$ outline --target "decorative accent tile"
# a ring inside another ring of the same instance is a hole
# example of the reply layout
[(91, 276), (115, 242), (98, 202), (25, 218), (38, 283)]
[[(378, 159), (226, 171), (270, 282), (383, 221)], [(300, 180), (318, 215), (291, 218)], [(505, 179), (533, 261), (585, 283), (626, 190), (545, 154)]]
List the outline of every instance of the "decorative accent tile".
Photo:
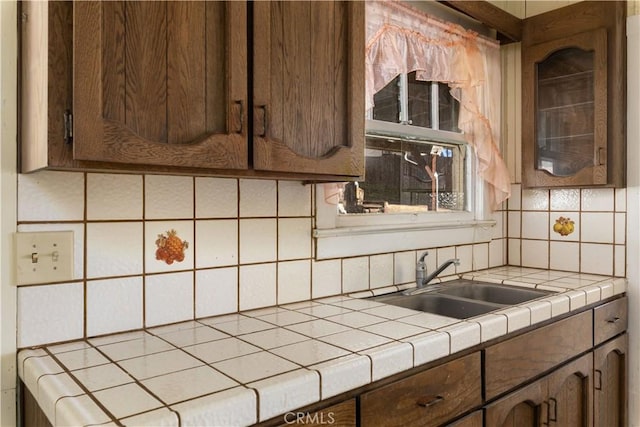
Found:
[(312, 260), (312, 298), (319, 298), (342, 293), (341, 292), (342, 287), (341, 274), (341, 260), (336, 260), (318, 261)]
[(299, 366), (282, 358), (267, 352), (263, 351), (262, 352), (254, 353), (238, 357), (215, 363), (212, 366), (225, 374), (238, 381), (245, 384), (297, 369)]
[(369, 257), (358, 257), (356, 258), (348, 258), (342, 260), (342, 293), (350, 293), (359, 291), (369, 289)]
[(449, 355), (450, 347), (450, 336), (445, 332), (432, 331), (427, 333), (415, 336), (402, 340), (403, 341), (409, 343), (413, 346), (414, 360), (414, 365), (415, 367)]
[(195, 177), (195, 200), (196, 206), (195, 210), (196, 218), (236, 218), (238, 215), (238, 180), (229, 178)]
[[(568, 212), (554, 212), (549, 217), (550, 240), (571, 241), (579, 241), (582, 228), (580, 214)], [(560, 224), (557, 227), (556, 224)]]
[(116, 418), (122, 418), (161, 407), (163, 404), (152, 396), (141, 387), (134, 383), (133, 383), (95, 392), (94, 395)]
[(18, 297), (17, 318), (18, 331), (17, 336), (17, 347), (28, 347), (53, 342), (64, 341), (82, 338), (84, 333), (83, 325), (84, 307), (84, 294), (82, 282), (65, 284), (40, 286), (18, 287), (17, 292)]
[(125, 360), (118, 362), (122, 368), (136, 379), (142, 380), (157, 376), (192, 368), (203, 364), (201, 361), (180, 350), (167, 351)]
[(277, 219), (240, 219), (240, 264), (276, 261), (277, 256), (276, 248), (277, 246)]
[(408, 343), (392, 343), (368, 349), (361, 352), (371, 358), (372, 362), (372, 382), (409, 369), (413, 367), (413, 347)]
[(311, 191), (312, 185), (306, 185), (298, 181), (278, 181), (278, 215), (281, 217), (306, 216), (310, 216), (312, 211), (311, 206)]
[(142, 381), (143, 385), (166, 404), (171, 404), (191, 399), (222, 390), (234, 387), (239, 384), (208, 366), (197, 367), (159, 376)]
[(229, 268), (221, 268), (206, 270), (197, 270), (195, 275), (196, 281), (195, 316), (198, 318), (236, 312), (238, 309), (238, 267), (231, 267)]
[(187, 320), (194, 318), (193, 294), (194, 282), (194, 272), (183, 272), (177, 273), (147, 276), (145, 284), (145, 326), (153, 326)]
[(317, 372), (300, 369), (295, 371), (279, 375), (275, 377), (251, 383), (248, 386), (257, 390), (260, 402), (259, 411), (259, 420), (263, 421), (278, 415), (318, 401), (320, 398), (320, 380)]
[(105, 280), (88, 281), (86, 289), (86, 302), (87, 306), (86, 322), (87, 336), (93, 336), (141, 328), (143, 324), (143, 306), (142, 277), (130, 277)]
[(304, 258), (309, 258), (311, 255), (312, 239), (312, 224), (310, 218), (283, 218), (278, 220), (278, 260), (290, 260)]
[(181, 427), (195, 427), (207, 425), (252, 425), (256, 423), (257, 405), (256, 391), (242, 387), (237, 387), (232, 389), (224, 391), (185, 402), (180, 404), (172, 405), (171, 408), (180, 414)]
[(143, 177), (139, 175), (113, 174), (105, 174), (89, 173), (87, 176), (87, 220), (113, 220), (117, 219), (132, 220), (138, 220), (143, 218)]
[(234, 337), (230, 337), (220, 340), (207, 342), (186, 347), (183, 350), (206, 363), (213, 363), (261, 351), (261, 349)]
[(311, 260), (302, 260), (298, 261), (278, 262), (277, 277), (277, 284), (278, 288), (277, 301), (278, 304), (285, 304), (300, 301), (309, 300), (311, 296)]
[(325, 399), (353, 389), (371, 382), (371, 361), (368, 356), (351, 354), (340, 358), (310, 366), (309, 368), (318, 371), (321, 377), (321, 398)]
[(195, 248), (196, 254), (196, 269), (204, 268), (236, 265), (238, 262), (238, 220), (198, 220), (196, 224), (195, 240), (196, 244)]
[(142, 222), (123, 222), (119, 223), (87, 223), (87, 278), (97, 278), (141, 274), (143, 273), (143, 248), (142, 244), (143, 228)]
[(76, 221), (84, 219), (84, 174), (75, 172), (40, 171), (32, 174), (18, 174), (17, 215), (18, 221)]
[(194, 178), (186, 176), (152, 175), (145, 175), (145, 219), (180, 219), (193, 218), (194, 214)]
[(155, 273), (186, 270), (193, 269), (194, 263), (194, 225), (193, 221), (155, 221), (151, 222), (147, 221), (145, 224), (145, 273)]
[(240, 217), (275, 217), (277, 210), (277, 188), (276, 181), (269, 180), (241, 179), (239, 181), (240, 190), (239, 194), (240, 200)]
[(244, 266), (240, 266), (239, 283), (239, 310), (248, 310), (256, 308), (275, 305), (277, 301), (276, 298), (277, 291), (276, 290), (276, 263), (260, 264)]

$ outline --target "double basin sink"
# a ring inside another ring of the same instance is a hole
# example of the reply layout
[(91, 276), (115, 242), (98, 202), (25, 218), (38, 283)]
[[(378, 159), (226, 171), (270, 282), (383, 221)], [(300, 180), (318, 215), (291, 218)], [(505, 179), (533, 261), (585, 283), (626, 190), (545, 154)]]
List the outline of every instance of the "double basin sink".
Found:
[(409, 295), (399, 292), (369, 298), (382, 303), (459, 319), (465, 319), (539, 298), (554, 293), (550, 291), (510, 286), (464, 279), (459, 279), (453, 281), (432, 285), (426, 285), (425, 290)]

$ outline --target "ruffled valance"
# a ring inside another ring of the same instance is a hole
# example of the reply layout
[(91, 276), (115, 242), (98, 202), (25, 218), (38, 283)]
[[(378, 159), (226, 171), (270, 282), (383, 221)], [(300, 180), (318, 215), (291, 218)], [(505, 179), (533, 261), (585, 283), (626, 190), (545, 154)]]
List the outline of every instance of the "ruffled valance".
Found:
[(446, 23), (402, 3), (394, 1), (368, 1), (366, 5), (367, 38), (366, 61), (366, 107), (369, 111), (374, 105), (374, 94), (383, 88), (399, 74), (415, 72), (418, 80), (443, 82), (448, 84), (452, 96), (460, 102), (460, 111), (458, 125), (467, 141), (476, 151), (479, 175), (491, 185), (494, 208), (510, 196), (510, 181), (508, 171), (499, 151), (501, 85), (499, 44), (495, 41), (484, 38), (455, 24)]

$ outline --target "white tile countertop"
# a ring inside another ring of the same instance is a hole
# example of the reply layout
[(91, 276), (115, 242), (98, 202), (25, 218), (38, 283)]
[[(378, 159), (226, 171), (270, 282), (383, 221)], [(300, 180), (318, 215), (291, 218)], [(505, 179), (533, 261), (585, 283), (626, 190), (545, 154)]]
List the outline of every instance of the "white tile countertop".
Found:
[[(351, 296), (339, 296), (203, 319), (160, 327), (23, 350), (18, 353), (19, 375), (54, 426), (121, 425), (181, 426), (210, 425), (250, 425), (342, 393), (509, 333), (583, 307), (626, 291), (626, 279), (507, 266), (461, 275), (465, 278), (558, 291), (546, 297), (465, 320), (460, 320), (388, 305)], [(378, 294), (398, 290), (393, 287), (374, 291)]]

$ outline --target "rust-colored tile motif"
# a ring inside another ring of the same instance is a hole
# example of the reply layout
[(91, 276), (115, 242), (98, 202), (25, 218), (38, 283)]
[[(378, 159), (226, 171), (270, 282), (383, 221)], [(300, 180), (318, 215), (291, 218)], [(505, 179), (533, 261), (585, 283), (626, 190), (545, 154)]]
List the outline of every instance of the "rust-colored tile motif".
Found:
[(567, 217), (560, 216), (555, 222), (553, 227), (553, 231), (561, 235), (562, 236), (566, 236), (574, 232), (574, 221)]
[(164, 233), (158, 235), (158, 238), (155, 243), (157, 247), (156, 254), (156, 259), (164, 262), (169, 265), (173, 264), (175, 262), (182, 262), (185, 257), (185, 251), (188, 247), (188, 242), (181, 240), (174, 228)]

